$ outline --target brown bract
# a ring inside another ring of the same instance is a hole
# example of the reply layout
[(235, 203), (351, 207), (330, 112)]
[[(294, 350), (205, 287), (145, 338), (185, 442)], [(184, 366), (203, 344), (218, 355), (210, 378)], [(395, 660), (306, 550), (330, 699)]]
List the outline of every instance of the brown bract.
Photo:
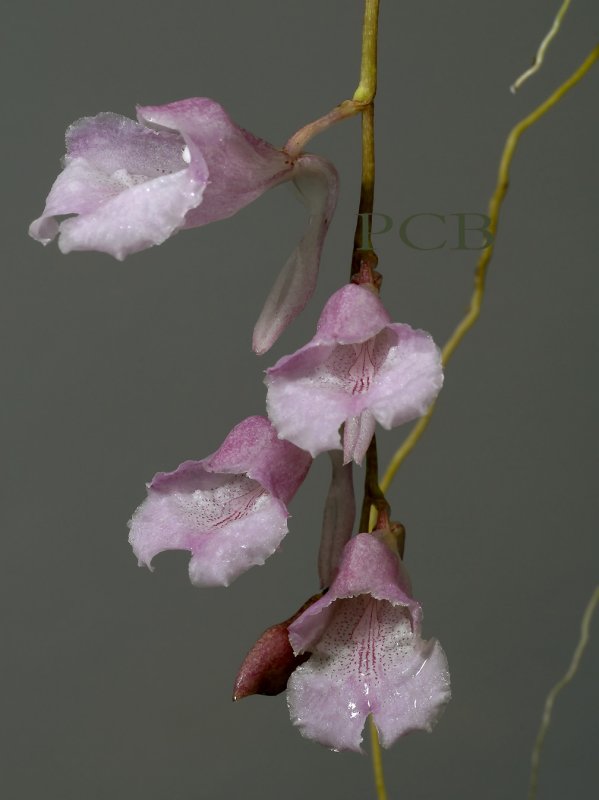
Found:
[(235, 701), (254, 694), (277, 695), (286, 689), (288, 680), (293, 671), (309, 657), (310, 652), (295, 656), (291, 647), (288, 636), (288, 627), (296, 618), (321, 597), (322, 592), (313, 596), (305, 603), (288, 619), (269, 627), (259, 638), (248, 653), (241, 666), (234, 685), (233, 700)]

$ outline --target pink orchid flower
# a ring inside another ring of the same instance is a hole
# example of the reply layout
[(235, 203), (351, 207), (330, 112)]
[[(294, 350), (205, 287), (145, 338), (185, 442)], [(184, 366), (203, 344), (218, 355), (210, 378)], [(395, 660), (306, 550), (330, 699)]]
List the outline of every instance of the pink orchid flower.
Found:
[(382, 744), (388, 748), (398, 737), (415, 730), (430, 731), (450, 698), (450, 685), (446, 656), (437, 640), (424, 641), (421, 637), (422, 608), (412, 597), (409, 579), (398, 556), (384, 541), (384, 534), (363, 534), (356, 535), (346, 546), (339, 571), (327, 593), (304, 611), (289, 627), (289, 638), (295, 655), (311, 652), (310, 657), (293, 672), (289, 680), (287, 696), (291, 719), (303, 735), (333, 749), (360, 751), (363, 727), (368, 716), (373, 716)]
[(150, 567), (155, 555), (165, 550), (190, 550), (192, 557), (189, 566), (190, 580), (197, 586), (225, 586), (252, 566), (262, 564), (277, 548), (287, 532), (288, 504), (301, 484), (311, 464), (310, 455), (289, 443), (278, 439), (267, 418), (256, 416), (248, 418), (236, 426), (214, 454), (200, 461), (186, 461), (171, 473), (158, 473), (148, 485), (148, 496), (135, 512), (130, 522), (130, 542), (140, 564)]
[[(163, 242), (182, 228), (192, 228), (229, 217), (279, 183), (294, 179), (309, 210), (307, 230), (275, 283), (256, 326), (253, 349), (265, 353), (288, 323), (302, 310), (314, 290), (324, 238), (337, 201), (337, 173), (332, 165), (314, 155), (301, 155), (294, 161), (285, 153), (237, 126), (218, 103), (208, 98), (192, 98), (160, 106), (138, 106), (138, 122), (111, 112), (82, 118), (67, 129), (64, 168), (51, 188), (43, 214), (30, 225), (30, 235), (45, 245), (57, 236), (60, 251), (93, 250), (109, 253), (118, 259)], [(56, 217), (71, 215), (59, 223)]]
[[(440, 352), (428, 333), (400, 323), (393, 323), (378, 296), (370, 288), (350, 283), (338, 291), (329, 299), (320, 317), (314, 338), (295, 353), (282, 358), (266, 373), (268, 415), (282, 437), (315, 455), (327, 450), (344, 449), (344, 462), (362, 462), (378, 421), (387, 430), (423, 415), (435, 399), (443, 383), (443, 377)], [(343, 446), (338, 429), (344, 423)]]

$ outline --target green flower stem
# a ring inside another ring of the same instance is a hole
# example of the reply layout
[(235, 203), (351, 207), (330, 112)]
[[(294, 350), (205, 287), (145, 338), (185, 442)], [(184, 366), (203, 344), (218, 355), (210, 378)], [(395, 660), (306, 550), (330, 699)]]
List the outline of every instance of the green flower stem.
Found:
[[(374, 199), (375, 175), (374, 102), (377, 85), (377, 53), (379, 0), (365, 0), (363, 24), (361, 69), (360, 80), (352, 101), (362, 106), (362, 161), (361, 184), (359, 207), (352, 258), (351, 275), (358, 273), (364, 266), (372, 273), (378, 261), (371, 240), (371, 230)], [(377, 445), (374, 435), (366, 455), (366, 471), (360, 531), (371, 530), (368, 525), (372, 504), (380, 511), (389, 509), (379, 487)], [(380, 745), (377, 729), (372, 716), (369, 716), (372, 763), (377, 800), (388, 800), (385, 784)], [(368, 219), (367, 242), (363, 242), (362, 219)]]
[(374, 100), (377, 86), (377, 57), (379, 0), (366, 0), (365, 7), (363, 25), (361, 71), (360, 82), (353, 96), (354, 101), (369, 104)]
[[(360, 201), (355, 233), (352, 261), (351, 275), (358, 274), (363, 264), (369, 265), (372, 269), (376, 267), (378, 260), (374, 251), (371, 238), (374, 197), (375, 171), (374, 116), (374, 105), (372, 101), (362, 112), (362, 165)], [(366, 220), (366, 241), (364, 241), (364, 220)]]
[(388, 796), (385, 785), (380, 746), (377, 729), (372, 716), (369, 716), (369, 722), (371, 737), (372, 760), (375, 784), (377, 795), (377, 800), (388, 800)]
[(377, 48), (379, 0), (365, 0), (365, 7), (362, 40), (362, 53), (360, 81), (352, 99), (345, 100), (323, 116), (303, 127), (290, 138), (283, 149), (293, 159), (297, 158), (312, 138), (338, 122), (361, 113), (372, 104), (376, 93), (377, 79)]
[(358, 115), (363, 109), (365, 104), (356, 102), (352, 100), (345, 100), (325, 115), (310, 123), (303, 127), (292, 136), (285, 145), (283, 149), (291, 159), (295, 159), (304, 151), (307, 144), (313, 137), (320, 133), (325, 131), (334, 124), (343, 120)]

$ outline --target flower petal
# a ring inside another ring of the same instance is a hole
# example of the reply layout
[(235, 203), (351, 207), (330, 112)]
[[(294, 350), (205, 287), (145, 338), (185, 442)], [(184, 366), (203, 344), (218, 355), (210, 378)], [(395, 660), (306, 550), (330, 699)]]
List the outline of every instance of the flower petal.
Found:
[(427, 642), (421, 642), (419, 653), (418, 670), (407, 673), (402, 670), (399, 663), (391, 664), (380, 685), (381, 700), (373, 714), (383, 747), (388, 747), (400, 736), (418, 730), (431, 731), (451, 697), (450, 681), (446, 656), (439, 642), (433, 639)]
[(49, 193), (42, 216), (32, 222), (29, 228), (30, 236), (45, 245), (52, 241), (59, 232), (59, 223), (55, 220), (55, 216), (74, 213), (82, 214), (95, 210), (98, 206), (116, 196), (122, 189), (121, 183), (116, 179), (112, 181), (83, 158), (74, 158), (67, 163), (62, 173), (58, 176)]
[(183, 154), (184, 141), (179, 134), (169, 131), (155, 131), (129, 118), (109, 112), (104, 112), (95, 116), (81, 118), (69, 126), (65, 134), (67, 152), (66, 159), (84, 158), (93, 168), (106, 175), (110, 175), (124, 169), (129, 175), (151, 179), (176, 172), (187, 167)]
[(268, 387), (266, 403), (268, 414), (280, 436), (306, 450), (314, 457), (322, 452), (341, 448), (339, 428), (345, 419), (353, 413), (352, 400), (350, 396), (331, 387), (318, 387), (311, 380), (287, 381), (284, 374), (277, 375), (268, 370), (266, 380)]
[(365, 456), (375, 431), (376, 419), (367, 408), (358, 415), (352, 417), (345, 422), (343, 442), (344, 448), (344, 463), (354, 461), (360, 466)]
[(131, 254), (163, 242), (180, 228), (189, 209), (201, 202), (203, 187), (190, 177), (186, 170), (170, 175), (166, 175), (126, 189), (106, 202), (102, 203), (96, 210), (65, 220), (60, 227), (59, 248), (64, 253), (79, 250), (92, 250), (109, 253), (120, 261)]
[(396, 323), (388, 326), (388, 331), (394, 335), (395, 343), (389, 348), (386, 360), (379, 370), (368, 400), (369, 406), (377, 421), (387, 429), (395, 427), (425, 414), (438, 395), (443, 383), (443, 374), (440, 351), (428, 333), (421, 330), (414, 330), (410, 326)]
[(289, 258), (273, 285), (254, 329), (253, 348), (257, 354), (263, 354), (273, 345), (283, 331), (303, 309), (312, 295), (316, 285), (323, 243), (336, 205), (338, 190), (338, 175), (332, 164), (314, 155), (303, 155), (297, 160), (294, 172), (294, 180), (308, 209), (309, 215), (307, 227), (298, 245)]
[[(49, 193), (43, 215), (30, 226), (30, 235), (46, 244), (60, 231), (59, 247), (64, 253), (77, 250), (98, 250), (122, 259), (127, 255), (163, 241), (182, 226), (187, 212), (201, 202), (208, 175), (206, 164), (200, 156), (189, 168), (183, 158), (184, 139), (172, 132), (151, 130), (127, 118), (111, 113), (103, 113), (93, 117), (82, 118), (69, 127), (66, 137), (67, 151), (64, 170), (58, 177)], [(79, 214), (58, 225), (53, 217), (66, 214)]]
[(195, 97), (160, 106), (138, 106), (138, 118), (145, 123), (173, 130), (180, 134), (189, 148), (192, 165), (196, 157), (202, 157), (208, 165), (209, 181), (201, 205), (187, 215), (184, 227), (191, 228), (229, 217), (258, 197), (268, 189), (289, 177), (292, 169), (288, 156), (265, 141), (254, 136), (234, 123), (219, 103), (211, 99)]
[(260, 482), (266, 489), (285, 503), (289, 503), (303, 481), (312, 462), (310, 454), (285, 440), (278, 439), (277, 432), (268, 419), (261, 416), (252, 416), (244, 420), (232, 429), (219, 449), (204, 462), (206, 468), (213, 472), (233, 473), (244, 472), (250, 477)]
[(327, 302), (320, 316), (317, 326), (317, 333), (312, 342), (319, 343), (356, 344), (364, 342), (373, 337), (392, 321), (377, 294), (364, 286), (351, 283), (346, 285), (332, 295)]
[(336, 682), (331, 680), (327, 672), (312, 655), (307, 662), (297, 668), (291, 676), (288, 683), (287, 700), (292, 723), (298, 727), (303, 736), (314, 740), (334, 750), (350, 750), (361, 753), (362, 731), (367, 713), (357, 706), (351, 698), (360, 696), (360, 687), (357, 681)]
[(420, 606), (411, 596), (411, 587), (409, 578), (398, 556), (385, 544), (381, 533), (360, 533), (348, 542), (345, 548), (339, 570), (327, 593), (319, 600), (308, 608), (290, 627), (289, 632), (291, 645), (296, 653), (311, 649), (328, 623), (332, 612), (332, 606), (336, 600), (349, 598), (364, 594), (370, 594), (375, 599), (386, 600), (395, 605), (405, 607), (409, 611), (414, 627), (419, 627), (422, 615)]
[(233, 580), (252, 567), (262, 565), (277, 549), (288, 530), (286, 522), (288, 515), (283, 504), (275, 498), (267, 495), (261, 498), (262, 507), (252, 509), (252, 513), (228, 524), (222, 530), (213, 531), (202, 538), (196, 549), (192, 550), (192, 557), (189, 564), (189, 573), (191, 581), (194, 585), (202, 587), (217, 586), (228, 586)]

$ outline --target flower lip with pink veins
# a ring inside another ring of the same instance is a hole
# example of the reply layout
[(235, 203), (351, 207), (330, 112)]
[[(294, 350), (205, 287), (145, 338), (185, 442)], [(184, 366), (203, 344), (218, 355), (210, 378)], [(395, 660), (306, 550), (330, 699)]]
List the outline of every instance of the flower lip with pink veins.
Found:
[(269, 421), (262, 417), (250, 417), (235, 427), (215, 453), (202, 461), (186, 461), (171, 473), (158, 473), (148, 486), (148, 496), (135, 512), (130, 522), (130, 542), (140, 563), (150, 567), (153, 556), (165, 550), (182, 549), (192, 552), (189, 570), (191, 582), (199, 586), (226, 585), (252, 566), (261, 564), (276, 550), (287, 531), (287, 506), (303, 480), (311, 462), (310, 455), (289, 443), (279, 440)]
[[(344, 462), (355, 461), (361, 464), (377, 422), (389, 429), (423, 415), (437, 396), (443, 381), (440, 353), (429, 334), (404, 324), (392, 323), (378, 296), (363, 286), (348, 284), (329, 299), (321, 315), (314, 338), (294, 354), (281, 358), (274, 367), (267, 370), (267, 413), (281, 436), (315, 455), (326, 450), (344, 449)], [(342, 445), (338, 429), (345, 423)]]
[(450, 698), (449, 676), (445, 654), (436, 640), (424, 641), (420, 634), (422, 615), (420, 605), (412, 598), (408, 578), (396, 554), (391, 551), (378, 535), (359, 534), (346, 545), (339, 571), (328, 592), (289, 626), (289, 638), (295, 653), (311, 652), (310, 658), (293, 672), (288, 684), (288, 703), (292, 720), (303, 735), (335, 750), (361, 750), (362, 732), (367, 717), (372, 714), (383, 745), (389, 747), (398, 737), (415, 730), (431, 730)]

